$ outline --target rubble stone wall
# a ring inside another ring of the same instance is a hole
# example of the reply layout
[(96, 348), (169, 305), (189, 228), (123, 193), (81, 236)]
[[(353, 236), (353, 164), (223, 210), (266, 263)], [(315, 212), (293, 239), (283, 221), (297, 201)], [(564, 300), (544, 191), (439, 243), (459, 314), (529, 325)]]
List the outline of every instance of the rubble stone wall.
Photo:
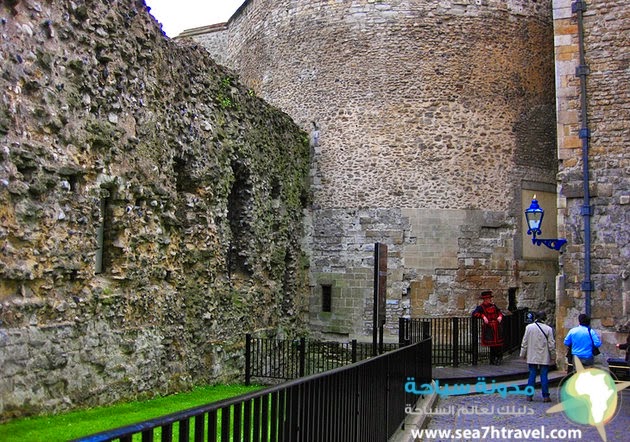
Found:
[(0, 4), (0, 419), (46, 411), (54, 411), (182, 390), (198, 384), (235, 380), (242, 376), (244, 333), (271, 329), (289, 335), (304, 333), (307, 303), (305, 262), (301, 247), (303, 210), (308, 201), (309, 137), (284, 113), (260, 100), (254, 92), (237, 82), (234, 73), (217, 65), (199, 45), (177, 44), (165, 37), (141, 0), (71, 0), (47, 1), (24, 0)]
[[(552, 1), (506, 0), (388, 0), (337, 1), (247, 0), (214, 39), (222, 42), (227, 31), (227, 46), (221, 46), (227, 65), (237, 71), (242, 81), (267, 100), (287, 112), (304, 129), (319, 135), (311, 170), (313, 196), (306, 247), (310, 255), (312, 295), (310, 304), (313, 327), (335, 334), (371, 334), (373, 244), (378, 241), (389, 245), (388, 306), (394, 313), (409, 308), (412, 315), (462, 315), (475, 306), (480, 289), (495, 289), (498, 303), (507, 308), (509, 290), (515, 288), (521, 307), (536, 307), (554, 293), (557, 253), (550, 251), (530, 252), (534, 248), (522, 229), (522, 195), (542, 191), (554, 193), (557, 164), (555, 141)], [(321, 312), (321, 290), (333, 279), (333, 312)], [(217, 46), (209, 35), (192, 37), (213, 52)]]

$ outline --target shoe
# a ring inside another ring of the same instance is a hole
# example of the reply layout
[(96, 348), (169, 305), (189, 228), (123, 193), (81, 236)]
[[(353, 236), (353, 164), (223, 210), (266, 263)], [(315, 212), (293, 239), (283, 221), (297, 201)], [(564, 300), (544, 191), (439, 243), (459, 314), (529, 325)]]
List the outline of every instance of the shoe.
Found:
[(531, 402), (532, 400), (533, 402), (533, 396), (526, 396), (527, 401)]
[(545, 397), (544, 399), (543, 397), (543, 402), (547, 402), (545, 403), (551, 402), (551, 398), (549, 397)]

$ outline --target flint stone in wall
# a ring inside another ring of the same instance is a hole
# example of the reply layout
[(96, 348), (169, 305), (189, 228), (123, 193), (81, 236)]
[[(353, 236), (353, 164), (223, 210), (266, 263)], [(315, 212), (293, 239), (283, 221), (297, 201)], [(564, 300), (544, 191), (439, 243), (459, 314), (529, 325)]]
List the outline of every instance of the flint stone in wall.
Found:
[(0, 5), (0, 40), (0, 135), (0, 332), (2, 348), (11, 350), (0, 358), (0, 420), (43, 411), (56, 411), (178, 391), (196, 384), (238, 380), (243, 369), (242, 343), (245, 331), (268, 328), (283, 329), (288, 334), (304, 333), (306, 279), (300, 244), (302, 211), (309, 198), (307, 183), (309, 159), (308, 137), (286, 115), (262, 101), (241, 84), (234, 73), (217, 65), (199, 46), (168, 41), (141, 1), (125, 0), (114, 2), (64, 0), (57, 2), (24, 1)]
[[(337, 334), (345, 317), (344, 331), (357, 335), (370, 334), (371, 292), (358, 275), (371, 279), (369, 250), (377, 240), (393, 246), (387, 297), (395, 301), (413, 286), (412, 315), (466, 314), (476, 302), (473, 292), (492, 287), (504, 299), (510, 286), (526, 292), (531, 281), (520, 279), (522, 248), (527, 246), (520, 232), (521, 200), (525, 181), (555, 185), (557, 166), (555, 150), (552, 1), (498, 0), (425, 1), (409, 0), (335, 2), (274, 0), (261, 0), (245, 3), (222, 30), (188, 35), (225, 59), (254, 91), (289, 113), (304, 129), (312, 131), (314, 121), (319, 135), (311, 166), (313, 197), (306, 240), (314, 289), (310, 303), (313, 328)], [(320, 285), (332, 282), (334, 312), (321, 312)], [(552, 287), (555, 277), (542, 268), (538, 277)], [(397, 220), (402, 210), (411, 213), (407, 222)], [(363, 216), (373, 209), (373, 218)]]

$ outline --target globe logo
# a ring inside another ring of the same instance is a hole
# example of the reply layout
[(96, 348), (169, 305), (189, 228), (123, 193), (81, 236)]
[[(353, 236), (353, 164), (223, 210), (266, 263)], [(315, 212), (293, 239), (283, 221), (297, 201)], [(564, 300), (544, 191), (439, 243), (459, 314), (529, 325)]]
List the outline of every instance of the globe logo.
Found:
[(560, 392), (560, 400), (564, 405), (564, 412), (569, 419), (578, 424), (595, 426), (609, 422), (615, 414), (618, 400), (615, 382), (608, 372), (598, 369), (591, 368), (580, 372), (571, 377), (562, 386)]
[(609, 372), (595, 368), (585, 369), (580, 360), (576, 356), (575, 363), (576, 372), (563, 383), (560, 389), (560, 403), (548, 409), (546, 413), (553, 413), (561, 411), (573, 422), (584, 425), (595, 426), (603, 442), (607, 440), (604, 425), (614, 417), (618, 407), (618, 391), (630, 386), (630, 382), (615, 382)]

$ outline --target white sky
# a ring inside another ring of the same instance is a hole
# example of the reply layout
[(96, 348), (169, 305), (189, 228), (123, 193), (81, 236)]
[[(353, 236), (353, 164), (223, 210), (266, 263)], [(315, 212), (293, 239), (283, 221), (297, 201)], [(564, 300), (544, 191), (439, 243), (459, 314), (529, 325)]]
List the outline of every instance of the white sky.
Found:
[(208, 25), (227, 21), (236, 10), (243, 4), (245, 0), (145, 0), (146, 4), (151, 8), (151, 14), (162, 24), (162, 28), (166, 35), (172, 38), (178, 35), (186, 29)]

